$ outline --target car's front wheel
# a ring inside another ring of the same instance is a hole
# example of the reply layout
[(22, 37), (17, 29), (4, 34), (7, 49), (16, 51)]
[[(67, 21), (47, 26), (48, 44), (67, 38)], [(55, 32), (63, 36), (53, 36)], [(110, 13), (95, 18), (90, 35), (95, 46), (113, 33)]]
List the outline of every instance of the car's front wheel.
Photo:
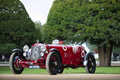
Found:
[(96, 69), (96, 64), (95, 59), (93, 55), (89, 55), (88, 57), (88, 61), (86, 66), (85, 67), (87, 73), (94, 73)]
[(46, 64), (46, 68), (49, 74), (52, 75), (56, 75), (57, 74), (60, 67), (60, 62), (61, 62), (59, 54), (56, 52), (51, 52), (47, 55)]
[(17, 52), (13, 52), (10, 57), (9, 62), (10, 66), (10, 70), (15, 74), (19, 74), (23, 72), (24, 68), (23, 68), (17, 63), (21, 60), (20, 59)]
[(58, 71), (59, 74), (62, 74), (64, 70), (64, 68), (60, 69)]

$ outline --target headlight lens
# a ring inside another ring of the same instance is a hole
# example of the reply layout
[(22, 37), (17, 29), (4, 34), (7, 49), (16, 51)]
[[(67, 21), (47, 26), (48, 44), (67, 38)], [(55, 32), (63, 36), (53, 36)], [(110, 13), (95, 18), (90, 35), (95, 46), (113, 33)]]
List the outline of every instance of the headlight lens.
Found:
[(46, 46), (44, 45), (42, 45), (40, 49), (43, 53), (44, 52), (46, 51)]
[(44, 56), (44, 53), (42, 51), (41, 56)]
[(27, 52), (29, 49), (28, 45), (26, 45), (23, 47), (23, 51)]

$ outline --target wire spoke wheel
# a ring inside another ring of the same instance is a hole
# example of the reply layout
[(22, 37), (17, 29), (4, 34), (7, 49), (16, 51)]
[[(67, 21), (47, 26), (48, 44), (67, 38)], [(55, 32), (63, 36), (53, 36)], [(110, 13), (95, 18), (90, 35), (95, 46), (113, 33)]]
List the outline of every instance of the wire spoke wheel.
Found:
[(56, 58), (58, 57), (53, 56), (50, 61), (50, 67), (52, 71), (53, 71), (57, 70), (58, 66), (58, 64), (57, 66), (58, 60)]
[(57, 74), (60, 67), (60, 57), (57, 52), (52, 52), (48, 54), (46, 61), (46, 68), (49, 74), (54, 75), (56, 75)]
[(11, 55), (9, 60), (10, 66), (10, 70), (15, 74), (19, 74), (23, 72), (24, 68), (23, 68), (17, 63), (21, 60), (20, 59), (18, 55), (18, 53), (14, 52), (15, 53), (11, 53), (13, 54)]
[(96, 64), (95, 59), (93, 55), (89, 55), (88, 58), (88, 62), (86, 67), (85, 68), (87, 73), (94, 73), (96, 69)]

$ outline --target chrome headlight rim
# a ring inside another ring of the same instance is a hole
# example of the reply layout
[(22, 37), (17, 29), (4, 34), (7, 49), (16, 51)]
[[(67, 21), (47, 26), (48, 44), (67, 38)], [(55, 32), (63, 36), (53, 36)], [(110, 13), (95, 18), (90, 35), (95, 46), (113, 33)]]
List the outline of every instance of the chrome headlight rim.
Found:
[(23, 50), (25, 52), (29, 51), (29, 46), (28, 45), (24, 45)]
[(40, 50), (43, 52), (47, 51), (46, 50), (46, 45), (41, 45)]

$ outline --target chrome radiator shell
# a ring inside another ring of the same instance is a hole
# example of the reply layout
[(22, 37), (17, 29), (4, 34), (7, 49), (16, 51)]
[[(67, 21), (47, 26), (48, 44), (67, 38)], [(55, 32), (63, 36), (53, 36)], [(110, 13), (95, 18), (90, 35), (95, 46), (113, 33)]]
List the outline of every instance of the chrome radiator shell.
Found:
[(30, 60), (35, 60), (43, 58), (41, 57), (41, 53), (40, 46), (32, 46), (31, 49), (31, 56)]

